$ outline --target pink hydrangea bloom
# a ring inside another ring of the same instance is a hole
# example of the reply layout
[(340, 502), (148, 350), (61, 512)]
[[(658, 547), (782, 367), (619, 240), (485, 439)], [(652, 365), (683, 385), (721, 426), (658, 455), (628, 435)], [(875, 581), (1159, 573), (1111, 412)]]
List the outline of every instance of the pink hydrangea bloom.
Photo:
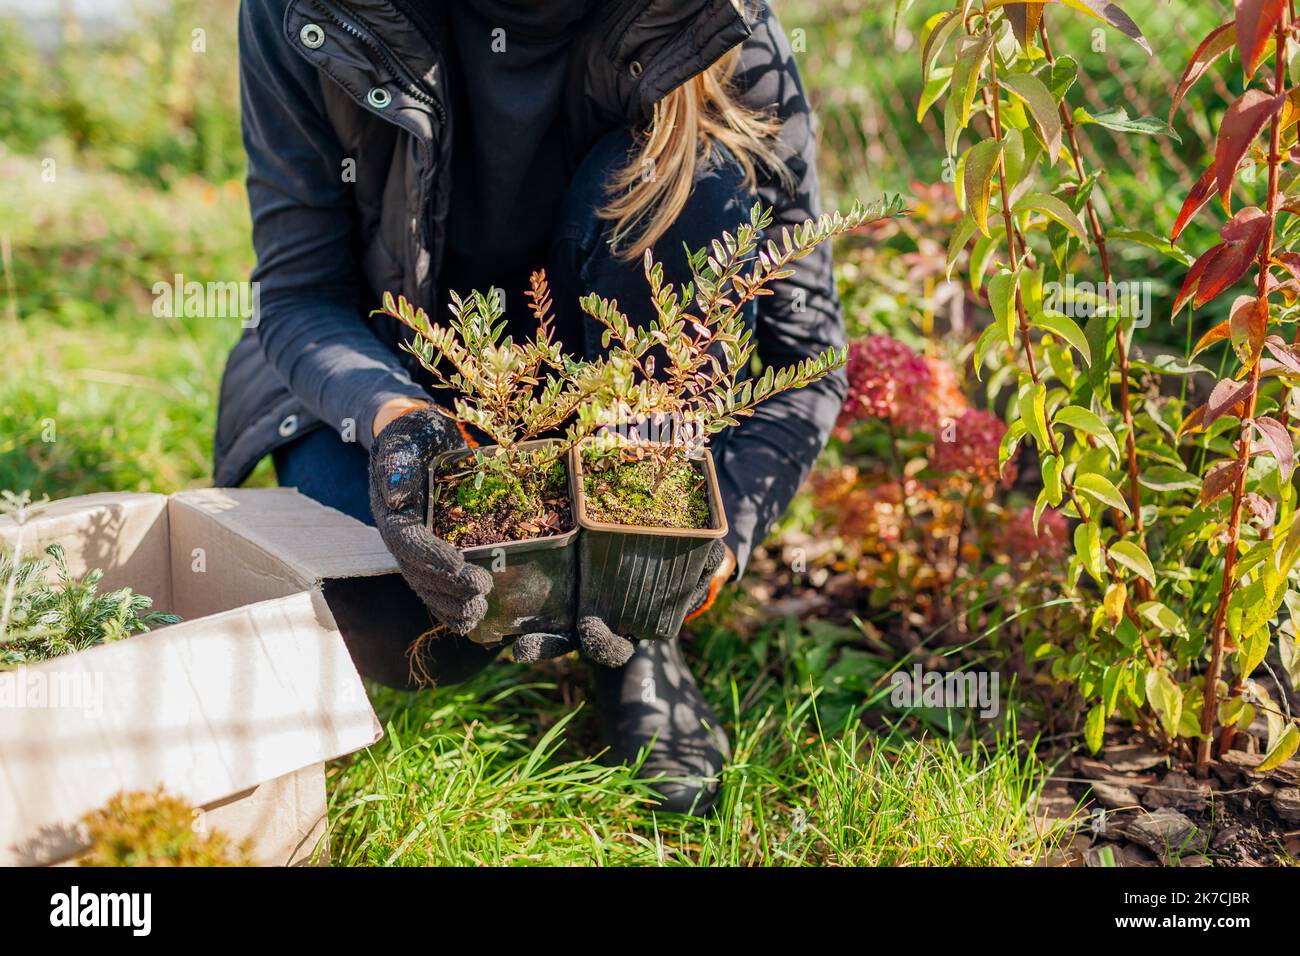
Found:
[(938, 471), (965, 475), (973, 479), (993, 480), (1000, 477), (1008, 484), (1015, 479), (1015, 465), (1010, 461), (999, 477), (998, 459), (999, 447), (1007, 428), (1001, 419), (986, 411), (968, 408), (960, 417), (942, 422), (937, 430), (930, 464)]
[(846, 368), (848, 393), (837, 424), (842, 429), (852, 422), (873, 419), (884, 420), (906, 431), (931, 430), (935, 424), (935, 411), (931, 398), (935, 385), (933, 372), (925, 359), (903, 343), (884, 335), (874, 335), (850, 343)]
[(1069, 531), (1065, 517), (1058, 511), (1052, 508), (1045, 508), (1039, 520), (1038, 533), (1034, 531), (1032, 506), (1006, 512), (1003, 524), (997, 535), (997, 547), (1015, 562), (1025, 562), (1034, 558), (1055, 559), (1064, 556), (1068, 547)]

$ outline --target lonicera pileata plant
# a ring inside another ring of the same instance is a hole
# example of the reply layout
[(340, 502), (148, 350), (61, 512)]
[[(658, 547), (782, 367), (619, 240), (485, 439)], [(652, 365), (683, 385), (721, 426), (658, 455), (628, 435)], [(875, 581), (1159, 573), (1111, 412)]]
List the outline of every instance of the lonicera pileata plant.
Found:
[[(404, 346), (433, 377), (436, 384), (455, 393), (445, 413), (464, 429), (475, 428), (496, 443), (494, 449), (475, 448), (472, 455), (448, 468), (431, 487), (431, 499), (445, 494), (449, 507), (432, 511), (442, 524), (433, 530), (461, 547), (542, 536), (566, 530), (571, 522), (564, 459), (568, 449), (588, 433), (574, 413), (594, 393), (603, 367), (571, 358), (555, 338), (549, 288), (544, 273), (532, 274), (527, 298), (537, 326), (531, 338), (518, 341), (506, 333), (502, 295), (498, 288), (462, 297), (452, 292), (449, 325), (432, 324), (427, 314), (401, 297), (384, 294), (382, 311), (407, 325), (418, 334)], [(555, 432), (559, 437), (545, 445), (525, 447), (526, 443)]]
[(763, 233), (772, 225), (772, 213), (756, 203), (748, 221), (690, 256), (691, 279), (680, 285), (665, 281), (662, 264), (646, 251), (645, 270), (654, 312), (648, 325), (634, 326), (615, 302), (592, 293), (580, 300), (583, 310), (604, 328), (603, 345), (610, 350), (606, 383), (600, 401), (584, 404), (580, 413), (590, 430), (603, 429), (583, 454), (590, 470), (584, 486), (592, 516), (615, 523), (702, 528), (709, 516), (691, 460), (711, 436), (753, 414), (759, 404), (784, 391), (808, 386), (845, 364), (845, 350), (831, 349), (787, 368), (766, 367), (755, 380), (748, 377), (756, 346), (744, 316), (747, 306), (758, 297), (771, 294), (770, 284), (793, 275), (793, 264), (822, 243), (873, 220), (902, 215), (901, 198), (887, 198), (868, 209), (856, 204), (847, 215), (828, 214), (781, 231), (780, 238), (763, 241)]
[[(1193, 190), (1168, 243), (1142, 230), (1106, 230), (1094, 199), (1100, 177), (1083, 162), (1079, 128), (1093, 123), (1118, 132), (1173, 133), (1164, 122), (1115, 110), (1094, 114), (1068, 103), (1079, 63), (1053, 51), (1046, 12), (1062, 4), (1105, 21), (1150, 50), (1137, 27), (1116, 3), (1073, 0), (1063, 4), (968, 0), (929, 19), (923, 37), (924, 111), (943, 97), (947, 151), (954, 154), (964, 132), (974, 139), (956, 161), (955, 182), (965, 216), (950, 245), (950, 269), (971, 240), (970, 284), (985, 287), (994, 320), (975, 346), (975, 364), (1006, 359), (1016, 391), (1002, 457), (1030, 439), (1041, 461), (1042, 486), (1033, 517), (1055, 506), (1076, 523), (1065, 589), (1084, 614), (1074, 632), (1041, 635), (1026, 656), (1051, 662), (1053, 676), (1074, 683), (1086, 701), (1085, 738), (1093, 751), (1101, 747), (1106, 720), (1117, 711), (1205, 773), (1217, 730), (1222, 748), (1261, 711), (1269, 721), (1268, 765), (1287, 759), (1300, 740), (1296, 725), (1251, 678), (1276, 632), (1290, 680), (1300, 677), (1291, 623), (1275, 624), (1279, 608), (1300, 613), (1300, 595), (1289, 582), (1300, 550), (1300, 523), (1295, 522), (1288, 406), (1300, 352), (1273, 330), (1295, 321), (1300, 255), (1286, 249), (1297, 237), (1296, 207), (1288, 200), (1298, 112), (1286, 70), (1294, 20), (1285, 2), (1237, 0), (1235, 20), (1218, 27), (1197, 50), (1174, 96), (1174, 106), (1219, 56), (1236, 47), (1250, 86), (1228, 110), (1220, 127), (1214, 160)], [(1117, 290), (1107, 241), (1136, 241), (1190, 263), (1174, 243), (1187, 221), (1217, 193), (1228, 212), (1219, 243), (1193, 262), (1174, 310), (1205, 305), (1251, 274), (1255, 290), (1238, 298), (1227, 319), (1203, 335), (1192, 354), (1226, 342), (1233, 371), (1217, 383), (1206, 404), (1194, 406), (1184, 397), (1149, 394), (1137, 377), (1204, 373), (1192, 363), (1140, 361), (1131, 351), (1136, 316), (1120, 295), (1076, 296), (1063, 304), (1047, 290), (1075, 287), (1070, 273), (1086, 270), (1109, 294)], [(1259, 204), (1231, 210), (1234, 185), (1253, 167), (1267, 168)], [(1272, 52), (1273, 69), (1259, 71)]]

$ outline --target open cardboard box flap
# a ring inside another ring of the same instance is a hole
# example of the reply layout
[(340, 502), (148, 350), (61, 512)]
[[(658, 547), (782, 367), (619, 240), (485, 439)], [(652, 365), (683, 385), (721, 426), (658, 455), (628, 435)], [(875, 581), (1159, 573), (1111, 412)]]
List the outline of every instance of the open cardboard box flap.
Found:
[(102, 589), (128, 586), (184, 618), (182, 624), (0, 674), (0, 863), (45, 862), (71, 841), (77, 819), (119, 790), (151, 790), (160, 785), (198, 806), (213, 805), (262, 784), (364, 747), (382, 733), (324, 592), (326, 582), (383, 576), (401, 581), (375, 530), (287, 489), (185, 491), (177, 495), (106, 494), (55, 502), (23, 526), (0, 519), (0, 540), (30, 556), (54, 541), (64, 546), (74, 574), (97, 567), (105, 571)]

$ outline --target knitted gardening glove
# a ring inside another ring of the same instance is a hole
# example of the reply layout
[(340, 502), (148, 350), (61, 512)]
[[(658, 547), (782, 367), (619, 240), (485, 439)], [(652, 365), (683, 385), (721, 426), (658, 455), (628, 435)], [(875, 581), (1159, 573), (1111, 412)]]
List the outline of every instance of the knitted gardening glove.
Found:
[(607, 667), (620, 667), (631, 658), (635, 646), (630, 639), (614, 633), (600, 617), (586, 616), (578, 621), (576, 634), (529, 633), (519, 636), (512, 646), (512, 655), (517, 662), (528, 663), (556, 658), (576, 650), (589, 660)]
[(430, 460), (437, 454), (466, 446), (454, 423), (431, 406), (405, 413), (388, 424), (379, 434), (371, 449), (369, 471), (370, 505), (381, 537), (397, 561), (403, 577), (437, 620), (456, 634), (466, 634), (480, 622), (487, 610), (486, 596), (493, 584), (490, 572), (465, 562), (460, 551), (428, 530), (425, 524), (427, 505), (427, 471)]
[[(629, 660), (634, 650), (633, 641), (614, 633), (600, 617), (586, 616), (578, 622), (576, 635), (533, 633), (523, 635), (516, 639), (513, 648), (514, 659), (519, 662), (532, 662), (555, 658), (576, 650), (589, 660), (608, 667), (620, 667)], [(707, 555), (700, 581), (692, 593), (686, 619), (690, 620), (711, 606), (720, 586), (719, 569), (728, 558), (728, 552), (722, 541), (714, 541)]]

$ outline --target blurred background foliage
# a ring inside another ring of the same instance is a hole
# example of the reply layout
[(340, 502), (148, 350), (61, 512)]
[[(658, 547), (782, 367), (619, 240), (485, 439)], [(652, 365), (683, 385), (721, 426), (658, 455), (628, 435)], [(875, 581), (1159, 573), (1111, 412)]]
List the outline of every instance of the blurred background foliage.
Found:
[[(125, 3), (115, 4), (117, 28), (85, 23), (72, 6), (44, 22), (0, 17), (0, 250), (6, 350), (21, 357), (0, 387), (0, 484), (58, 496), (104, 489), (172, 490), (209, 481), (214, 400), (224, 353), (239, 332), (234, 319), (157, 318), (151, 312), (152, 286), (177, 274), (201, 281), (240, 281), (252, 267), (239, 132), (235, 0)], [(934, 114), (916, 123), (918, 39), (924, 18), (944, 5), (914, 1), (894, 28), (891, 2), (779, 0), (773, 5), (790, 36), (821, 123), (823, 192), (828, 208), (890, 189), (908, 197), (912, 218), (839, 246), (839, 278), (852, 334), (885, 333), (960, 364), (980, 311), (975, 296), (944, 281), (943, 251), (956, 211)], [(1162, 115), (1194, 39), (1228, 13), (1227, 0), (1190, 4), (1135, 0), (1127, 6), (1151, 39), (1156, 57), (1076, 16), (1057, 16), (1058, 46), (1080, 60), (1083, 94), (1090, 105), (1125, 106), (1132, 115)], [(1107, 171), (1101, 195), (1103, 216), (1118, 208), (1123, 224), (1166, 235), (1209, 140), (1212, 123), (1232, 92), (1218, 77), (1190, 96), (1174, 124), (1184, 142), (1158, 137), (1119, 137), (1094, 128), (1087, 138), (1090, 161)], [(1117, 276), (1154, 282), (1157, 317), (1140, 341), (1182, 349), (1188, 333), (1161, 319), (1181, 277), (1177, 263), (1143, 246), (1120, 243)], [(1192, 231), (1184, 241), (1195, 249), (1207, 238)]]

